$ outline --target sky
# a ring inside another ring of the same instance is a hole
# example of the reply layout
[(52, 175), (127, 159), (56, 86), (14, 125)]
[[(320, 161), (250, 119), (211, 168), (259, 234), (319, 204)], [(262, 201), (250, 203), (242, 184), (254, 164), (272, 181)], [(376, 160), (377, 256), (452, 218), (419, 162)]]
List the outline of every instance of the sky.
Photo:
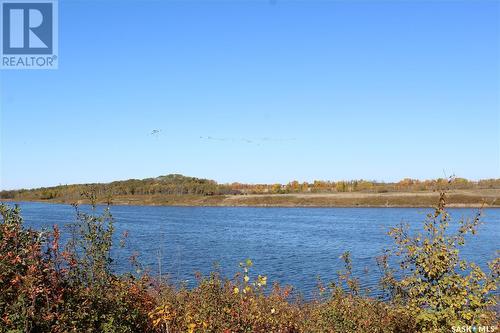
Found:
[(59, 70), (1, 71), (0, 188), (10, 189), (152, 177), (173, 173), (213, 179), (222, 182), (272, 183), (276, 182), (353, 179), (392, 181), (407, 177), (424, 179), (455, 175), (471, 179), (500, 178), (500, 2), (492, 1), (81, 1), (59, 0)]

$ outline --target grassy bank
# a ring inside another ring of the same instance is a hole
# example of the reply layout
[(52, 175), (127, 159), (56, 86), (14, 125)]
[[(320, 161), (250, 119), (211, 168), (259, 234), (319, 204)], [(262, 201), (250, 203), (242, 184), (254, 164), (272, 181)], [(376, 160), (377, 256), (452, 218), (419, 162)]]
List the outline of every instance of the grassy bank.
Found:
[[(20, 210), (1, 204), (0, 239), (0, 332), (255, 332), (319, 332), (455, 332), (476, 326), (494, 333), (498, 320), (496, 291), (500, 273), (500, 257), (489, 263), (489, 271), (483, 271), (474, 263), (460, 259), (460, 250), (469, 234), (474, 235), (481, 221), (481, 213), (461, 221), (452, 221), (445, 208), (445, 195), (440, 195), (434, 213), (427, 215), (420, 233), (412, 235), (406, 225), (396, 226), (388, 232), (395, 242), (394, 247), (375, 260), (383, 275), (379, 284), (383, 298), (375, 299), (364, 293), (353, 273), (353, 264), (349, 251), (343, 254), (344, 269), (338, 272), (336, 280), (318, 284), (316, 296), (311, 302), (294, 297), (293, 288), (268, 281), (266, 277), (253, 272), (251, 259), (240, 262), (240, 272), (230, 279), (215, 272), (208, 276), (195, 276), (199, 284), (192, 289), (172, 285), (159, 276), (153, 276), (141, 270), (141, 265), (132, 257), (131, 264), (136, 274), (115, 275), (111, 270), (114, 227), (109, 207), (100, 216), (95, 209), (89, 213), (81, 212), (76, 205), (76, 221), (69, 229), (72, 236), (67, 244), (60, 244), (60, 231), (56, 225), (52, 231), (38, 231), (24, 228)], [(457, 224), (456, 233), (448, 232), (450, 223)], [(92, 194), (86, 196), (94, 205), (96, 196)], [(127, 239), (122, 239), (118, 245), (123, 247)]]
[[(111, 199), (105, 196), (97, 197), (98, 203), (105, 204), (109, 201), (116, 205), (153, 205), (176, 206), (236, 206), (275, 207), (432, 207), (439, 198), (439, 192), (426, 191), (420, 192), (367, 193), (358, 192), (350, 193), (327, 193), (269, 194), (225, 195), (193, 195), (189, 194), (177, 195), (170, 194), (132, 195), (114, 195)], [(448, 194), (448, 207), (500, 207), (500, 189), (482, 189), (480, 190), (451, 190)], [(4, 201), (31, 201), (61, 203), (90, 203), (84, 199), (75, 200), (56, 197), (46, 199), (25, 195), (14, 199), (4, 199)]]
[(134, 179), (104, 183), (62, 185), (49, 187), (0, 191), (0, 200), (13, 201), (38, 201), (64, 203), (89, 203), (81, 198), (81, 193), (94, 192), (99, 203), (110, 203), (122, 205), (160, 205), (205, 206), (316, 207), (430, 207), (437, 201), (440, 191), (445, 190), (449, 193), (449, 205), (460, 207), (478, 207), (482, 205), (500, 207), (500, 179), (490, 179), (475, 181), (459, 178), (427, 180), (406, 179), (393, 183), (389, 183), (360, 180), (338, 181), (323, 181), (317, 180), (312, 183), (293, 181), (286, 184), (246, 184), (242, 183), (220, 184), (213, 180), (172, 174), (154, 178)]

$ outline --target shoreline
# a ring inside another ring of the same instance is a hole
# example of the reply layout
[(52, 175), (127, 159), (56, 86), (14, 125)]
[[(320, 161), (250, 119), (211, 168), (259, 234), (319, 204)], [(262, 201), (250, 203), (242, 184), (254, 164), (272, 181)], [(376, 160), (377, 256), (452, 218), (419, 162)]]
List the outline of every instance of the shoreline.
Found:
[[(111, 204), (118, 206), (167, 206), (190, 207), (218, 207), (295, 208), (424, 208), (435, 207), (439, 192), (405, 192), (373, 193), (351, 192), (349, 193), (313, 193), (226, 195), (201, 196), (193, 195), (140, 195), (118, 196), (112, 198)], [(447, 193), (448, 202), (447, 207), (452, 208), (500, 208), (500, 189), (478, 191), (464, 190), (454, 190)], [(0, 199), (0, 202), (31, 202), (65, 204), (77, 203), (82, 204), (89, 204), (88, 200), (65, 198), (42, 199), (36, 198), (12, 198), (8, 199)], [(106, 204), (107, 200), (98, 200), (97, 204)]]

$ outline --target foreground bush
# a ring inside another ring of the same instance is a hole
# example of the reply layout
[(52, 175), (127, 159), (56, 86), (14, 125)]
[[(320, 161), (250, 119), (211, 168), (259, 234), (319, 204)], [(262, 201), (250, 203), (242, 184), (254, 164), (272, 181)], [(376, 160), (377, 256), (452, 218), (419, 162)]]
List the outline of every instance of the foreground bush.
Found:
[(269, 286), (266, 277), (252, 274), (250, 260), (240, 264), (242, 271), (230, 280), (213, 273), (207, 277), (198, 276), (198, 286), (192, 289), (178, 288), (146, 274), (139, 277), (114, 275), (110, 269), (112, 261), (110, 251), (112, 246), (113, 220), (107, 208), (100, 216), (94, 210), (89, 214), (81, 212), (76, 206), (77, 222), (71, 226), (71, 238), (63, 250), (59, 247), (59, 231), (56, 226), (49, 232), (39, 232), (24, 228), (19, 209), (0, 204), (2, 219), (0, 226), (0, 332), (419, 332), (450, 332), (453, 326), (494, 325), (498, 318), (493, 308), (497, 303), (493, 293), (498, 283), (499, 259), (490, 264), (491, 272), (485, 274), (477, 265), (459, 260), (458, 246), (465, 242), (465, 233), (474, 233), (479, 222), (479, 216), (470, 221), (462, 221), (457, 235), (450, 235), (446, 230), (450, 221), (445, 209), (444, 194), (434, 214), (430, 215), (424, 226), (424, 233), (411, 237), (406, 226), (401, 226), (391, 231), (397, 246), (393, 253), (399, 261), (401, 270), (390, 267), (388, 255), (378, 259), (385, 273), (381, 283), (388, 296), (385, 302), (361, 295), (357, 279), (353, 277), (349, 253), (344, 254), (345, 269), (339, 275), (339, 279), (327, 287), (320, 285), (316, 300), (305, 301), (294, 298), (291, 287)]
[(109, 215), (98, 217), (78, 212), (78, 222), (75, 226), (75, 236), (64, 251), (59, 250), (59, 230), (55, 226), (52, 232), (37, 232), (23, 228), (18, 208), (11, 208), (0, 204), (2, 219), (0, 226), (0, 306), (1, 323), (0, 331), (5, 332), (137, 332), (146, 330), (149, 326), (147, 310), (142, 308), (142, 304), (148, 304), (149, 298), (146, 284), (140, 279), (131, 279), (115, 276), (109, 272), (112, 223)]
[[(396, 245), (395, 254), (401, 263), (396, 270), (390, 268), (385, 258), (381, 261), (385, 274), (382, 284), (389, 290), (392, 303), (404, 307), (406, 313), (414, 316), (420, 331), (433, 331), (443, 328), (457, 326), (483, 326), (495, 324), (496, 314), (486, 310), (497, 306), (497, 295), (493, 293), (497, 288), (500, 272), (500, 257), (487, 264), (491, 270), (486, 274), (477, 264), (468, 262), (459, 258), (459, 248), (465, 244), (467, 234), (475, 234), (480, 223), (481, 210), (471, 219), (464, 219), (459, 221), (456, 233), (448, 231), (451, 220), (450, 216), (445, 209), (445, 195), (442, 193), (438, 205), (433, 213), (427, 215), (423, 232), (415, 235), (410, 234), (408, 225), (401, 225), (392, 229), (388, 234), (394, 238)], [(401, 279), (395, 279), (399, 275)]]

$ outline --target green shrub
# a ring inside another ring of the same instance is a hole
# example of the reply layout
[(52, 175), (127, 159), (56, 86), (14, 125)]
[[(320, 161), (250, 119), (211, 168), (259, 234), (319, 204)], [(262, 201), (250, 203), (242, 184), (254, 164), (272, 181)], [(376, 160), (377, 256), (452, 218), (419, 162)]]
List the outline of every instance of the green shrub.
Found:
[(495, 324), (496, 314), (492, 309), (497, 303), (498, 295), (493, 293), (498, 287), (500, 257), (489, 263), (490, 271), (487, 275), (477, 264), (460, 259), (459, 248), (465, 244), (467, 234), (475, 234), (480, 223), (481, 209), (473, 219), (463, 219), (459, 221), (457, 231), (453, 233), (448, 230), (452, 219), (445, 208), (446, 202), (445, 193), (441, 193), (439, 203), (433, 213), (427, 215), (423, 231), (411, 236), (408, 224), (402, 224), (388, 232), (395, 239), (396, 247), (393, 253), (399, 261), (398, 269), (390, 268), (388, 257), (382, 257), (379, 261), (385, 273), (382, 283), (387, 291), (393, 304), (404, 307), (405, 311), (416, 320), (418, 329), (423, 332), (434, 331), (450, 332), (452, 326), (466, 326)]

